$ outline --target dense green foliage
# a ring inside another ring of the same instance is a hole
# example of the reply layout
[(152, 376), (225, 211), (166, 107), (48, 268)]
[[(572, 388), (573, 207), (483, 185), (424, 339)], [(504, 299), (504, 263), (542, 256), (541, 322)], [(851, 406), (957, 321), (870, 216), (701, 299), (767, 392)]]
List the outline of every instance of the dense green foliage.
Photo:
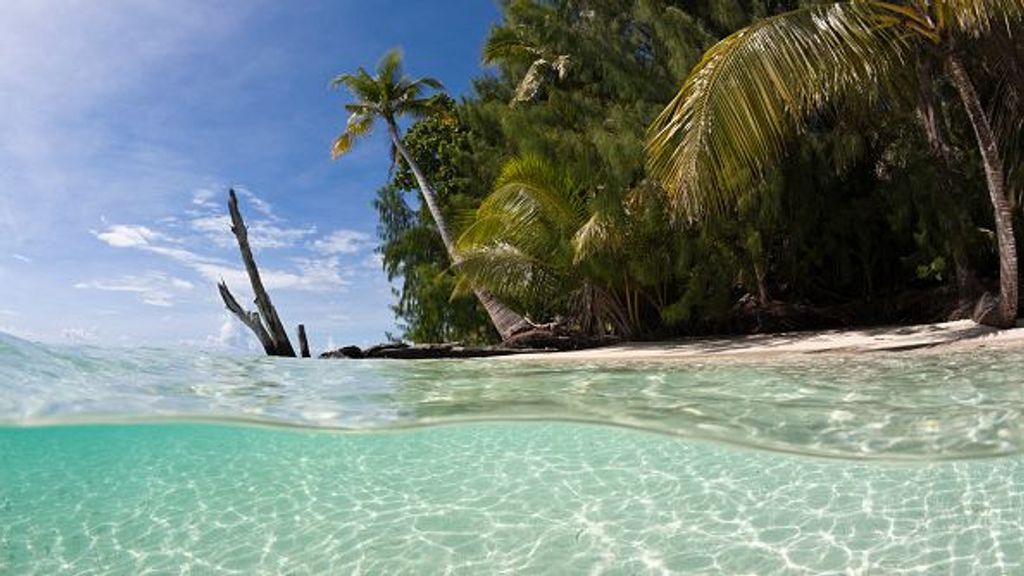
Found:
[[(408, 339), (481, 341), (496, 337), (467, 287), (484, 287), (535, 321), (561, 320), (587, 332), (609, 332), (639, 338), (712, 331), (927, 319), (950, 312), (999, 273), (984, 180), (970, 127), (950, 85), (936, 74), (932, 94), (951, 163), (939, 167), (915, 105), (878, 99), (844, 115), (826, 107), (809, 116), (800, 134), (771, 165), (756, 173), (719, 174), (746, 182), (728, 203), (698, 219), (646, 174), (645, 133), (707, 49), (736, 29), (802, 4), (794, 1), (722, 0), (691, 2), (664, 0), (519, 0), (503, 3), (504, 21), (493, 29), (483, 53), (495, 72), (475, 80), (475, 94), (412, 126), (403, 139), (436, 191), (454, 227), (463, 261), (457, 271), (451, 268), (428, 213), (413, 200), (416, 184), (402, 164), (378, 196), (381, 250), (389, 277), (397, 282), (395, 311)], [(978, 64), (979, 86), (986, 103), (999, 94), (1023, 94), (1013, 80), (997, 76)], [(1008, 114), (1002, 133), (1020, 138), (1019, 115)], [(1011, 42), (1001, 58), (1020, 63), (1020, 49)], [(1019, 173), (1020, 159), (1007, 158)], [(927, 292), (927, 299), (902, 297)]]

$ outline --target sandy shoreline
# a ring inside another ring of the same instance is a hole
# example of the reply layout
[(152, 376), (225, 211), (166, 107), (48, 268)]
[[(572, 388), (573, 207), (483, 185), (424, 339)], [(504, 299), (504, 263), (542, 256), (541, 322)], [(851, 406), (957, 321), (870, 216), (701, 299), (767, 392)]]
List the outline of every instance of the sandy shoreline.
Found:
[(500, 358), (507, 361), (542, 360), (657, 360), (690, 359), (713, 356), (741, 357), (746, 356), (824, 354), (854, 354), (872, 352), (893, 352), (926, 351), (933, 353), (942, 349), (963, 349), (989, 347), (1024, 346), (1024, 326), (1006, 330), (997, 330), (966, 320), (951, 322), (911, 326), (878, 327), (861, 329), (769, 334), (718, 338), (699, 338), (647, 343), (631, 343), (581, 351), (516, 355)]

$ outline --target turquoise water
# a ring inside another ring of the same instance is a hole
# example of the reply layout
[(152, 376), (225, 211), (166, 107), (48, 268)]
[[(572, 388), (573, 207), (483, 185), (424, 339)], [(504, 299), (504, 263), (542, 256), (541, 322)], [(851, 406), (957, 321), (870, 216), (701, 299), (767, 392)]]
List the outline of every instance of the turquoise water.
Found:
[(44, 347), (0, 336), (0, 574), (227, 574), (418, 573), (997, 574), (1024, 573), (1024, 493), (1022, 352), (1000, 351), (801, 358), (782, 360), (570, 365), (563, 362), (331, 362), (236, 358), (176, 351)]

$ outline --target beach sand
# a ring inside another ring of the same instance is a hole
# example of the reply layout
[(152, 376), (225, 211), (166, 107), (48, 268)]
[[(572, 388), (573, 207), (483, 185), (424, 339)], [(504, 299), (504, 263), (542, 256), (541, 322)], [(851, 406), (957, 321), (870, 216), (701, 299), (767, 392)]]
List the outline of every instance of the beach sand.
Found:
[(934, 353), (942, 349), (955, 349), (1024, 346), (1024, 327), (1002, 330), (979, 325), (969, 320), (910, 326), (875, 327), (861, 329), (782, 333), (729, 337), (696, 338), (657, 342), (637, 342), (586, 350), (557, 353), (530, 354), (502, 357), (504, 361), (543, 360), (656, 360), (693, 359), (711, 356), (758, 357), (766, 355), (855, 354), (873, 352), (900, 352), (923, 351)]

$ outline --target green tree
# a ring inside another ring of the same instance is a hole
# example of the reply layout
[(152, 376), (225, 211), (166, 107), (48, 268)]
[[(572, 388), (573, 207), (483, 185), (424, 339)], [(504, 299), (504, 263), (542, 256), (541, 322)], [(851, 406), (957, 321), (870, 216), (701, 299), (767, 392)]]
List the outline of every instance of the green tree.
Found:
[(502, 297), (521, 304), (541, 318), (564, 317), (576, 328), (585, 332), (615, 332), (621, 334), (630, 332), (629, 320), (620, 304), (605, 286), (597, 262), (589, 257), (596, 235), (593, 224), (589, 225), (591, 195), (566, 171), (537, 156), (526, 156), (508, 161), (496, 181), (494, 190), (476, 210), (474, 219), (458, 239), (464, 279), (472, 285), (485, 286)]
[[(410, 169), (403, 163), (393, 173), (389, 184), (379, 190), (374, 206), (378, 213), (378, 234), (383, 267), (390, 281), (397, 284), (393, 289), (396, 299), (392, 307), (405, 338), (415, 342), (462, 342), (479, 344), (493, 341), (497, 336), (484, 310), (472, 294), (452, 296), (457, 280), (427, 206), (419, 201), (406, 202), (409, 194), (418, 195), (417, 183)], [(477, 206), (481, 198), (474, 178), (466, 178), (462, 161), (468, 152), (468, 132), (458, 119), (456, 104), (448, 97), (440, 99), (437, 111), (413, 123), (403, 136), (403, 143), (437, 192), (441, 210), (446, 220), (456, 222), (460, 214)]]
[[(377, 67), (376, 75), (372, 75), (361, 67), (355, 73), (338, 75), (331, 83), (332, 87), (347, 87), (356, 101), (344, 106), (349, 115), (345, 131), (333, 142), (332, 155), (336, 158), (350, 151), (355, 140), (369, 134), (378, 118), (386, 123), (393, 148), (410, 169), (418, 185), (423, 200), (430, 212), (452, 265), (457, 268), (460, 264), (449, 227), (440, 208), (438, 197), (415, 160), (403, 144), (398, 125), (398, 118), (405, 115), (421, 118), (436, 108), (437, 99), (424, 96), (428, 89), (439, 90), (443, 88), (438, 81), (431, 78), (412, 79), (403, 73), (400, 51), (392, 50), (383, 57)], [(475, 288), (474, 292), (486, 310), (493, 324), (503, 339), (507, 338), (525, 321), (522, 317), (504, 305), (485, 290)]]
[(998, 312), (989, 322), (1002, 327), (1016, 323), (1018, 299), (1017, 258), (1010, 201), (1005, 188), (1006, 175), (999, 143), (965, 63), (968, 47), (982, 43), (998, 29), (1017, 26), (1024, 15), (1024, 4), (1018, 0), (915, 0), (898, 4), (865, 0), (816, 5), (760, 20), (724, 39), (709, 50), (689, 75), (675, 99), (650, 128), (650, 172), (663, 181), (684, 208), (694, 214), (721, 211), (749, 186), (753, 176), (764, 173), (780, 156), (789, 137), (800, 130), (808, 115), (825, 111), (827, 106), (878, 97), (883, 91), (891, 99), (916, 80), (918, 63), (937, 58), (958, 94), (974, 132), (984, 171), (994, 216), (1000, 263), (1000, 292)]

